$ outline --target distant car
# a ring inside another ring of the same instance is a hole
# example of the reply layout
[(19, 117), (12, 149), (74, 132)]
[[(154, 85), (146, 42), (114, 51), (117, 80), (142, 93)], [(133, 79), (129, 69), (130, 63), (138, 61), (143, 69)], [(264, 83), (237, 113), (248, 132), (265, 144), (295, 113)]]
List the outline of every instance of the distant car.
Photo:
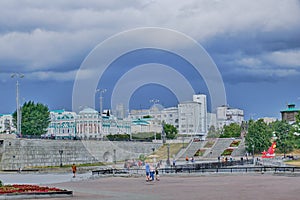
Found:
[(193, 138), (193, 142), (200, 142), (202, 140), (199, 138)]

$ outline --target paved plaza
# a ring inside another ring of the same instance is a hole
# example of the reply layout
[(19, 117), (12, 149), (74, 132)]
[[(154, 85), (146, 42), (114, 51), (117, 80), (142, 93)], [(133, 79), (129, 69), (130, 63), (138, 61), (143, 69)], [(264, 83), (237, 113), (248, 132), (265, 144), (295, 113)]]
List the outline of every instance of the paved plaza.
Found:
[[(265, 200), (269, 199), (276, 200), (285, 200), (300, 199), (300, 177), (296, 176), (265, 174), (224, 174), (190, 175), (191, 176), (183, 175), (161, 176), (161, 181), (146, 182), (144, 177), (105, 177), (93, 176), (86, 174), (80, 174), (74, 179), (71, 178), (71, 174), (35, 174), (15, 175), (14, 180), (17, 181), (17, 177), (21, 178), (24, 182), (29, 182), (25, 180), (33, 175), (33, 182), (39, 182), (44, 185), (53, 186), (74, 191), (73, 197), (63, 198), (50, 198), (53, 200), (63, 200), (88, 199), (93, 200), (97, 199), (112, 200), (120, 199), (129, 200), (150, 200), (154, 199), (171, 200), (177, 199), (182, 200), (186, 199), (221, 200)], [(10, 175), (6, 175), (7, 179)], [(54, 183), (56, 179), (57, 183)]]

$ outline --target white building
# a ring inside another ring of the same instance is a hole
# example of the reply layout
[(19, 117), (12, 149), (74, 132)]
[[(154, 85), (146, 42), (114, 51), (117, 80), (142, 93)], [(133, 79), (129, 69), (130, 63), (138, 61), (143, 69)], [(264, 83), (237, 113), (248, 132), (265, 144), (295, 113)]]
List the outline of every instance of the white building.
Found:
[(124, 104), (117, 104), (115, 114), (114, 114), (117, 118), (122, 119), (126, 118), (126, 110)]
[(171, 124), (172, 125), (178, 129), (179, 127), (179, 120), (178, 107), (169, 107), (171, 108), (166, 108), (161, 111), (162, 120), (167, 124)]
[(278, 120), (278, 119), (271, 117), (264, 117), (260, 119), (264, 119), (262, 120), (267, 124), (273, 123), (274, 122)]
[(178, 106), (179, 120), (179, 132), (180, 134), (193, 135), (204, 135), (207, 133), (201, 132), (206, 129), (205, 125), (200, 122), (204, 121), (202, 120), (201, 111), (201, 103), (192, 101), (190, 102), (186, 102), (180, 103)]
[(4, 133), (9, 134), (17, 131), (16, 130), (16, 129), (13, 124), (13, 118), (11, 114), (0, 114), (0, 133)]
[(146, 132), (161, 133), (162, 131), (162, 121), (164, 120), (163, 115), (163, 106), (159, 104), (154, 104), (150, 109), (134, 110), (133, 109), (130, 113), (130, 119), (132, 119), (132, 123), (131, 127), (132, 129), (132, 133), (139, 133)]
[(227, 106), (224, 105), (224, 106), (217, 107), (217, 128), (222, 129), (224, 125), (228, 125), (232, 123), (236, 123), (241, 125), (244, 120), (244, 111), (240, 109), (235, 108), (231, 108)]
[(128, 118), (124, 119), (120, 119), (115, 117), (111, 115), (112, 116), (102, 116), (102, 133), (103, 135), (116, 134), (131, 134), (131, 119)]
[(79, 113), (76, 120), (76, 124), (77, 130), (76, 128), (77, 137), (81, 138), (82, 139), (98, 139), (103, 138), (103, 135), (102, 135), (100, 119), (98, 111), (95, 110), (91, 108), (86, 108), (79, 112)]
[(206, 130), (209, 130), (210, 127), (215, 126), (213, 127), (217, 128), (217, 115), (214, 113), (207, 113), (207, 127), (209, 129)]
[(198, 95), (193, 95), (193, 101), (196, 102), (200, 103), (200, 121), (201, 127), (200, 132), (203, 133), (207, 133), (207, 103), (207, 99), (205, 94), (196, 94)]
[(52, 110), (54, 111), (50, 111), (50, 125), (49, 123), (47, 134), (44, 135), (44, 137), (60, 139), (74, 139), (76, 136), (76, 116), (77, 116), (75, 112), (71, 112), (63, 110)]
[(162, 131), (162, 125), (157, 123), (155, 123), (155, 119), (153, 118), (143, 118), (141, 119), (136, 119), (132, 121), (131, 128), (131, 132), (134, 133), (161, 133)]

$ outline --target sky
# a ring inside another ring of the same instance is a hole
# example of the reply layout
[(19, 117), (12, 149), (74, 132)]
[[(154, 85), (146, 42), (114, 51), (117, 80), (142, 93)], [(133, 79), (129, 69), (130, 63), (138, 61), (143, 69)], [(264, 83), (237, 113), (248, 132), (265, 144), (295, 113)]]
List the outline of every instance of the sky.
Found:
[[(1, 94), (0, 113), (5, 114), (14, 112), (16, 108), (16, 81), (19, 80), (20, 102), (32, 101), (42, 103), (48, 106), (50, 110), (59, 109), (72, 110), (78, 97), (85, 98), (84, 91), (78, 96), (74, 95), (74, 85), (85, 79), (87, 90), (106, 89), (106, 92), (95, 92), (93, 100), (95, 108), (99, 108), (99, 95), (102, 95), (103, 109), (110, 108), (115, 86), (119, 83), (119, 92), (115, 92), (121, 99), (123, 94), (129, 96), (121, 89), (124, 83), (137, 84), (130, 94), (129, 109), (149, 108), (153, 103), (152, 99), (156, 99), (165, 107), (175, 106), (180, 100), (179, 96), (183, 94), (190, 85), (196, 93), (208, 94), (208, 105), (212, 104), (213, 98), (210, 93), (210, 87), (205, 76), (197, 73), (187, 58), (176, 54), (177, 50), (184, 50), (185, 44), (192, 40), (200, 45), (216, 66), (226, 93), (226, 102), (230, 107), (244, 109), (245, 118), (275, 117), (280, 119), (280, 110), (284, 109), (287, 103), (294, 103), (300, 107), (300, 0), (262, 0), (257, 2), (249, 0), (160, 0), (129, 0), (125, 1), (79, 0), (58, 0), (46, 1), (24, 0), (1, 0), (0, 5), (0, 90)], [(148, 34), (147, 29), (129, 40), (117, 37), (131, 30), (142, 29), (146, 27), (153, 27), (174, 31), (167, 37), (160, 37), (160, 34)], [(123, 54), (117, 54), (120, 49), (140, 44), (148, 38), (157, 48), (166, 44), (167, 49), (146, 48), (134, 49)], [(93, 64), (98, 73), (81, 69), (90, 62), (97, 49), (99, 53), (94, 56)], [(89, 87), (90, 79), (104, 69), (105, 71), (96, 84)], [(112, 55), (117, 56), (105, 67), (104, 60)], [(10, 77), (14, 72), (24, 74), (24, 78)], [(144, 71), (142, 76), (137, 75), (139, 70), (156, 69), (148, 73)], [(170, 83), (178, 83), (179, 90), (172, 89)], [(170, 40), (177, 32), (182, 39)], [(161, 84), (164, 78), (169, 81), (165, 85)], [(204, 62), (203, 57), (199, 56), (200, 64)], [(178, 81), (182, 76), (188, 81)], [(212, 68), (205, 68), (210, 72), (214, 74)], [(145, 79), (149, 81), (144, 83), (138, 82)], [(186, 49), (190, 55), (193, 49)], [(157, 68), (157, 64), (165, 65)]]

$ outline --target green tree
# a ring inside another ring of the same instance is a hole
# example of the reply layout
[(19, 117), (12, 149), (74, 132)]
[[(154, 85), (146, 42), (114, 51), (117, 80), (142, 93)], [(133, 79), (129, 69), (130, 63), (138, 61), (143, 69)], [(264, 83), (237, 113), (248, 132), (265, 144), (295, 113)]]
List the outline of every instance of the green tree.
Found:
[(235, 123), (231, 123), (230, 125), (226, 125), (224, 126), (224, 130), (223, 134), (220, 135), (220, 138), (236, 138), (240, 137), (241, 133), (241, 126), (239, 124)]
[(220, 130), (215, 128), (215, 126), (210, 126), (210, 127), (208, 131), (207, 138), (219, 138), (220, 136)]
[(270, 147), (271, 143), (272, 133), (272, 129), (262, 120), (264, 119), (260, 119), (256, 121), (250, 120), (248, 123), (248, 132), (245, 137), (245, 139), (248, 153), (253, 151), (253, 144), (254, 146), (254, 152), (256, 153), (260, 153), (265, 150), (266, 150)]
[(294, 146), (297, 150), (298, 149), (300, 148), (300, 111), (296, 116), (296, 122), (292, 125), (291, 134), (293, 134), (294, 138)]
[[(50, 122), (50, 113), (48, 107), (40, 103), (35, 104), (33, 101), (29, 101), (24, 103), (21, 109), (21, 127), (22, 135), (27, 136), (25, 135), (37, 137), (47, 132), (47, 129)], [(17, 118), (17, 115), (16, 110), (13, 114), (13, 122), (16, 127)]]
[(274, 137), (275, 135), (276, 139), (277, 152), (278, 151), (282, 153), (286, 153), (290, 152), (294, 149), (295, 143), (294, 145), (295, 137), (292, 132), (292, 126), (285, 121), (278, 121), (278, 120), (270, 124), (272, 131)]
[(177, 135), (178, 131), (175, 126), (174, 126), (170, 124), (164, 124), (164, 127), (163, 127), (166, 134), (166, 138), (169, 139), (175, 139)]

